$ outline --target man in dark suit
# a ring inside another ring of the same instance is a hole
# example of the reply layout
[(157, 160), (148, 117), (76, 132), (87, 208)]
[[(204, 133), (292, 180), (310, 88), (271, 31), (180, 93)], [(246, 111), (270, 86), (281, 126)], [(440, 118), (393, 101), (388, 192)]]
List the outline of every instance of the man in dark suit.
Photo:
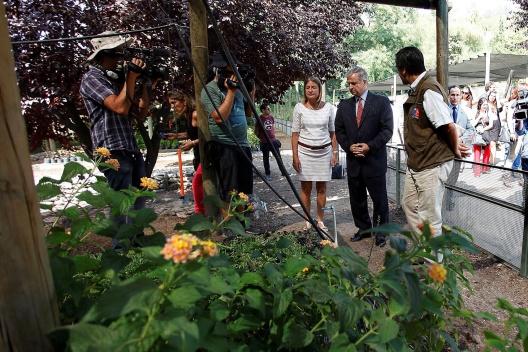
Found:
[[(449, 88), (449, 103), (450, 113), (454, 123), (457, 128), (458, 135), (462, 142), (468, 144), (475, 133), (475, 130), (471, 123), (469, 118), (460, 103), (461, 99), (461, 89), (455, 85), (450, 87)], [(452, 185), (456, 185), (463, 164), (459, 161), (455, 161), (453, 168), (447, 180), (447, 184)], [(453, 190), (447, 189), (445, 193), (446, 197), (446, 209), (450, 211), (454, 210), (455, 206)]]
[[(353, 243), (371, 235), (362, 232), (389, 221), (389, 213), (385, 174), (387, 170), (387, 163), (386, 144), (393, 135), (393, 115), (391, 106), (388, 98), (368, 91), (368, 75), (362, 67), (356, 67), (347, 74), (347, 83), (353, 97), (340, 102), (335, 121), (335, 130), (337, 141), (347, 154), (347, 168), (350, 203), (355, 225), (358, 229), (357, 233), (350, 239)], [(367, 190), (373, 202), (373, 223), (369, 215), (367, 200)], [(386, 243), (385, 235), (376, 234), (376, 246), (383, 247)]]

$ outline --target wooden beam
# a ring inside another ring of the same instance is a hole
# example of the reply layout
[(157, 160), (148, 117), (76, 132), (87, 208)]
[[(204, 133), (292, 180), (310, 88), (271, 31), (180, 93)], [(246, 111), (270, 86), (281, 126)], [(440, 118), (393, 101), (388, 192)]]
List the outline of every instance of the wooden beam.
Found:
[(52, 346), (45, 334), (59, 324), (59, 314), (44, 235), (42, 220), (32, 172), (27, 131), (21, 113), (20, 95), (15, 72), (6, 16), (5, 6), (2, 2), (0, 6), (0, 64), (3, 69), (0, 81), (0, 259), (0, 351), (52, 351)]
[(437, 2), (436, 0), (363, 0), (360, 2), (370, 3), (374, 3), (378, 4), (405, 7), (409, 7), (435, 10)]

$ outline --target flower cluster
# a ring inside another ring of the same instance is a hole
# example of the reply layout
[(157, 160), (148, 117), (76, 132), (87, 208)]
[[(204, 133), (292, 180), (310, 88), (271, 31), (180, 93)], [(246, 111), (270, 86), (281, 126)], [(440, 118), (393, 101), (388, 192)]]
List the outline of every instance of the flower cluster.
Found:
[(306, 267), (302, 269), (302, 273), (307, 274), (305, 273), (309, 272), (309, 267)]
[(338, 247), (337, 244), (331, 241), (327, 240), (323, 240), (319, 243), (323, 246), (328, 245), (332, 247), (332, 248), (336, 248)]
[(110, 151), (106, 148), (102, 147), (101, 148), (97, 148), (94, 152), (102, 157), (107, 158), (104, 162), (111, 165), (117, 170), (119, 169), (120, 165), (119, 161), (116, 159), (109, 158), (111, 157)]
[(171, 259), (176, 263), (186, 263), (187, 260), (195, 259), (199, 257), (203, 258), (218, 255), (218, 249), (215, 243), (210, 241), (204, 241), (200, 240), (195, 236), (191, 234), (182, 234), (180, 235), (175, 235), (168, 239), (164, 247), (160, 253), (161, 253), (167, 261)]
[(119, 161), (116, 159), (110, 159), (106, 160), (106, 162), (107, 163), (111, 165), (117, 170), (119, 169), (120, 165)]
[(419, 230), (423, 232), (426, 225), (429, 229), (429, 233), (431, 234), (431, 237), (434, 237), (435, 233), (435, 231), (433, 227), (432, 226), (429, 221), (426, 221), (422, 222), (417, 226)]
[(101, 147), (102, 148), (97, 148), (95, 152), (99, 155), (106, 157), (110, 157), (110, 152), (107, 148)]
[(438, 263), (434, 263), (433, 265), (428, 268), (428, 274), (434, 281), (439, 282), (441, 283), (445, 281), (447, 272), (443, 265)]
[(249, 198), (245, 193), (241, 192), (238, 195), (239, 197), (247, 202), (249, 199)]
[(141, 180), (140, 186), (146, 188), (150, 190), (157, 189), (158, 187), (158, 182), (151, 178), (146, 177), (142, 177)]

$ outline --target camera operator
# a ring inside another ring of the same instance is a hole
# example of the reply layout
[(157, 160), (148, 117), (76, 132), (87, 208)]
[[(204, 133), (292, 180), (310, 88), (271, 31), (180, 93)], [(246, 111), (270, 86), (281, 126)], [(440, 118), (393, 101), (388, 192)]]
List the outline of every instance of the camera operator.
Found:
[[(211, 134), (211, 138), (206, 147), (206, 157), (212, 161), (218, 176), (220, 197), (227, 205), (230, 200), (230, 193), (233, 189), (248, 195), (253, 193), (253, 180), (252, 163), (246, 159), (242, 152), (251, 160), (252, 155), (247, 135), (247, 122), (246, 117), (251, 116), (251, 107), (245, 102), (232, 68), (223, 52), (214, 52), (211, 65), (215, 73), (214, 79), (206, 85), (205, 89), (201, 93), (201, 100), (208, 117)], [(254, 100), (254, 86), (246, 88), (250, 91), (251, 99)], [(232, 55), (236, 65), (242, 64)], [(243, 150), (239, 149), (233, 138), (233, 135), (236, 140)], [(212, 97), (212, 102), (207, 94), (206, 89)], [(221, 116), (216, 112), (216, 106)]]
[[(147, 117), (149, 103), (148, 90), (155, 85), (148, 79), (144, 79), (140, 98), (138, 102), (133, 101), (136, 91), (136, 81), (146, 67), (145, 61), (134, 57), (130, 62), (123, 62), (124, 70), (119, 68), (120, 63), (123, 59), (123, 48), (134, 39), (117, 36), (115, 32), (108, 31), (103, 33), (110, 36), (91, 39), (94, 52), (86, 59), (90, 64), (89, 70), (82, 78), (80, 90), (90, 118), (93, 150), (103, 147), (109, 149), (111, 158), (119, 160), (119, 168), (115, 170), (111, 169), (103, 171), (110, 187), (116, 191), (126, 189), (130, 186), (140, 188), (140, 179), (146, 176), (145, 165), (143, 157), (136, 142), (132, 126), (132, 114), (141, 118)], [(133, 220), (129, 217), (121, 216), (114, 220), (118, 226)], [(145, 207), (145, 198), (138, 198), (133, 206), (137, 210)], [(120, 240), (113, 238), (112, 242), (115, 250), (121, 250)]]

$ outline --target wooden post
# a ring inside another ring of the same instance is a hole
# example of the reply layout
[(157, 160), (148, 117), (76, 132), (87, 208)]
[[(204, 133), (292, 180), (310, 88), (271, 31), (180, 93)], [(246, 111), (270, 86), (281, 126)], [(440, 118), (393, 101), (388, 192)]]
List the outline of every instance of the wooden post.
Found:
[[(202, 0), (189, 0), (191, 44), (192, 57), (197, 67), (200, 72), (194, 72), (194, 77), (195, 97), (198, 119), (199, 136), (200, 146), (200, 157), (202, 164), (204, 160), (204, 142), (210, 140), (210, 134), (208, 118), (204, 109), (201, 103), (200, 95), (203, 87), (198, 77), (201, 76), (207, 83), (207, 66), (209, 61), (206, 13), (205, 7)], [(216, 173), (213, 168), (208, 169), (202, 166), (202, 176), (204, 192), (205, 196), (217, 194), (216, 177)], [(206, 215), (215, 217), (220, 211), (211, 204), (205, 204)]]
[(437, 80), (444, 88), (447, 92), (448, 82), (448, 66), (449, 62), (448, 31), (448, 7), (447, 0), (437, 0), (436, 17), (437, 48)]
[(21, 113), (20, 100), (6, 18), (5, 5), (0, 4), (0, 64), (4, 71), (0, 78), (0, 235), (0, 347), (0, 351), (52, 351), (51, 345), (45, 334), (59, 324), (58, 310), (39, 207), (31, 166), (26, 129)]

